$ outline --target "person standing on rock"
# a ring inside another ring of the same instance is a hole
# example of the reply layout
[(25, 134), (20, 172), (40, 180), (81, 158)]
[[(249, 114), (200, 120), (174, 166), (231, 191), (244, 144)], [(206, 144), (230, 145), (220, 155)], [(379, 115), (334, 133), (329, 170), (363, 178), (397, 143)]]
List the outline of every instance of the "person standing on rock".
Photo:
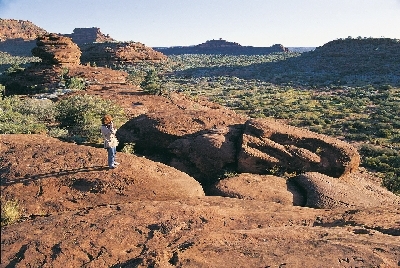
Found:
[(104, 148), (106, 148), (108, 152), (108, 165), (110, 169), (115, 169), (118, 164), (119, 166), (119, 163), (115, 161), (116, 157), (116, 148), (118, 145), (118, 141), (115, 135), (117, 130), (114, 127), (111, 115), (107, 114), (102, 118), (102, 120), (101, 133), (103, 137), (104, 141)]

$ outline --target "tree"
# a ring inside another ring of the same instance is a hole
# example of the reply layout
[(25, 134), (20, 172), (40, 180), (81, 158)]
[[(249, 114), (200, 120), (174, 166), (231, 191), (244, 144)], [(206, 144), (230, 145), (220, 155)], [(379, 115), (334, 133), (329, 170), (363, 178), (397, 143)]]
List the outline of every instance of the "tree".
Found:
[(158, 74), (155, 70), (151, 70), (147, 72), (145, 77), (143, 81), (142, 81), (140, 85), (143, 90), (144, 91), (149, 94), (154, 94), (152, 95), (160, 94), (161, 92), (161, 85), (160, 80), (158, 76)]

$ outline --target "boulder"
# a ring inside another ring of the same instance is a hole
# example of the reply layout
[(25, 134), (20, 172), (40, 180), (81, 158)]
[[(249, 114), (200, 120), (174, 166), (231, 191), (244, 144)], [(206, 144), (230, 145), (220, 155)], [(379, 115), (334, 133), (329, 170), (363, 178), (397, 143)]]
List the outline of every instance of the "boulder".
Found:
[(326, 209), (341, 208), (379, 207), (378, 206), (388, 205), (396, 207), (400, 207), (400, 197), (382, 187), (364, 179), (356, 174), (353, 174), (344, 178), (335, 178), (316, 172), (307, 172), (296, 177), (292, 180), (305, 192), (306, 199), (305, 205), (309, 207)]
[(242, 142), (241, 148), (238, 154), (238, 172), (249, 173), (264, 174), (284, 171), (300, 173), (304, 172), (313, 171), (318, 172), (335, 177), (340, 177), (345, 176), (358, 168), (360, 160), (359, 154), (355, 148), (349, 144), (334, 138), (284, 124), (272, 119), (251, 119), (246, 122)]
[(205, 177), (214, 177), (222, 174), (224, 171), (236, 166), (236, 155), (238, 140), (242, 132), (241, 126), (233, 126), (216, 128), (197, 133), (194, 135), (190, 135), (176, 140), (169, 145), (168, 148), (178, 159), (187, 160), (184, 162), (189, 162)]

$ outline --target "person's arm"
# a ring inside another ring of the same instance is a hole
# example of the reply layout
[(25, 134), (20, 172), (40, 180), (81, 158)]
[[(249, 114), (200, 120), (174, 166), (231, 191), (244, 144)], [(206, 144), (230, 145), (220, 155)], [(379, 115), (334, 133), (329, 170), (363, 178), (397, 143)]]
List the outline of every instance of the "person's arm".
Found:
[(112, 121), (111, 120), (110, 129), (111, 134), (114, 134), (115, 136), (117, 129), (114, 128), (114, 125)]

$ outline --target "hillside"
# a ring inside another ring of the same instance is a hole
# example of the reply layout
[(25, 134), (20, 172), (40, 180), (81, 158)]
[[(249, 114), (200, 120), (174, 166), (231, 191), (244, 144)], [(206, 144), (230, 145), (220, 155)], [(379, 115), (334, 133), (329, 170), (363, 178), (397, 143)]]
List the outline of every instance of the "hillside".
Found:
[(9, 19), (0, 19), (0, 41), (4, 41), (10, 39), (35, 40), (39, 36), (48, 32), (29, 21)]
[(39, 36), (47, 33), (45, 30), (37, 26), (29, 21), (9, 19), (0, 19), (0, 51), (8, 53), (14, 56), (19, 56), (32, 57), (31, 49), (35, 47), (36, 43), (35, 39)]

